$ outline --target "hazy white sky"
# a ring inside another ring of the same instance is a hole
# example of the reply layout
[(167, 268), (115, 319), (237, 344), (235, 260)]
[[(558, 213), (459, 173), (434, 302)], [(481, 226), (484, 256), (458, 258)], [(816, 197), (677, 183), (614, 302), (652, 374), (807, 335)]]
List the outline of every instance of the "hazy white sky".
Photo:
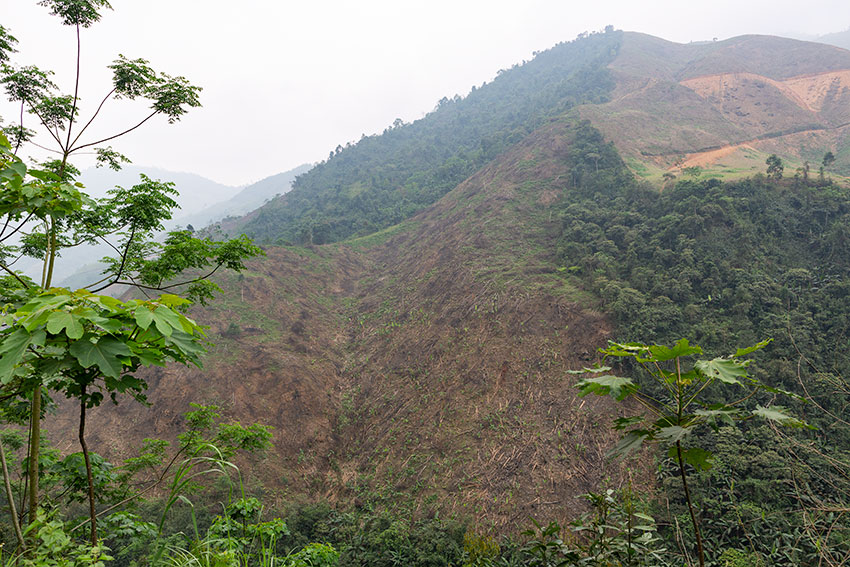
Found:
[[(616, 28), (648, 33), (679, 42), (725, 38), (748, 33), (813, 36), (850, 29), (850, 1), (841, 0), (721, 0), (698, 2), (690, 0), (427, 0), (294, 1), (290, 0), (112, 0), (113, 10), (82, 34), (84, 117), (109, 89), (106, 65), (120, 53), (130, 58), (145, 57), (158, 70), (182, 76), (203, 87), (202, 108), (191, 111), (182, 121), (169, 127), (163, 119), (114, 142), (113, 147), (131, 157), (134, 163), (197, 173), (223, 183), (240, 186), (308, 162), (323, 160), (335, 146), (382, 130), (398, 117), (411, 122), (430, 110), (441, 97), (467, 93), (470, 87), (492, 79), (498, 70), (531, 58), (534, 52), (612, 23)], [(14, 62), (52, 69), (64, 92), (73, 90), (74, 34), (34, 0), (0, 0), (0, 22), (20, 40)], [(133, 118), (144, 116), (144, 107), (117, 100), (99, 122), (103, 135), (133, 124)], [(14, 121), (16, 111), (0, 103), (0, 114), (6, 122)]]

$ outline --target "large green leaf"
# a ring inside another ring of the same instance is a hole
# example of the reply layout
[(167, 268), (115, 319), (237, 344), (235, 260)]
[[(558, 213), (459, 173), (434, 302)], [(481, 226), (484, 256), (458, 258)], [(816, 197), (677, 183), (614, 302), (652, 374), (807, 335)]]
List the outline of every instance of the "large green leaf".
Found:
[(679, 357), (697, 354), (702, 354), (702, 349), (697, 346), (690, 346), (688, 339), (682, 338), (672, 347), (667, 347), (663, 345), (652, 345), (647, 348), (655, 361), (662, 361), (671, 360)]
[(637, 429), (629, 432), (620, 440), (616, 446), (609, 451), (608, 455), (612, 457), (621, 458), (625, 458), (639, 450), (645, 440), (651, 438), (651, 432), (645, 430)]
[(739, 378), (747, 376), (747, 365), (734, 359), (720, 358), (716, 358), (710, 361), (700, 360), (695, 364), (695, 368), (710, 378), (717, 379), (728, 384), (736, 384), (741, 385)]
[[(689, 464), (694, 467), (703, 470), (709, 470), (713, 465), (713, 453), (697, 447), (692, 447), (685, 449), (681, 449), (682, 459), (685, 463)], [(668, 456), (673, 459), (678, 459), (677, 450), (676, 445), (669, 447)]]
[(768, 408), (758, 405), (756, 409), (751, 412), (755, 416), (770, 420), (784, 426), (797, 427), (802, 427), (810, 429), (817, 429), (817, 428), (786, 413), (786, 408), (779, 406), (772, 406)]
[(157, 330), (165, 336), (170, 336), (174, 330), (182, 330), (183, 326), (177, 313), (167, 307), (160, 305), (152, 312), (154, 325), (156, 326)]
[(576, 386), (580, 389), (579, 395), (584, 396), (591, 393), (598, 395), (610, 395), (620, 402), (637, 389), (630, 378), (620, 377), (609, 375), (597, 376), (579, 381)]
[(103, 375), (115, 378), (119, 377), (124, 367), (124, 362), (131, 352), (127, 345), (116, 339), (109, 337), (103, 337), (96, 342), (86, 339), (76, 341), (71, 344), (69, 351), (84, 368), (89, 368), (95, 364)]
[(656, 437), (670, 443), (676, 443), (688, 437), (691, 433), (691, 428), (678, 425), (670, 425), (672, 426), (663, 427), (659, 429)]
[(61, 310), (51, 313), (47, 320), (47, 331), (55, 335), (59, 334), (65, 329), (65, 335), (70, 339), (75, 340), (83, 337), (84, 327), (78, 316), (68, 311)]
[(146, 305), (141, 305), (136, 308), (134, 312), (134, 316), (136, 323), (141, 329), (146, 330), (150, 326), (154, 319), (153, 313)]
[(18, 328), (7, 336), (0, 345), (0, 353), (2, 353), (2, 357), (0, 357), (0, 384), (6, 384), (12, 379), (15, 366), (20, 363), (26, 350), (31, 343), (33, 338), (32, 334), (23, 328)]
[(770, 338), (759, 342), (749, 347), (736, 349), (737, 350), (734, 356), (736, 358), (741, 357), (761, 349), (767, 346), (767, 345), (774, 339)]

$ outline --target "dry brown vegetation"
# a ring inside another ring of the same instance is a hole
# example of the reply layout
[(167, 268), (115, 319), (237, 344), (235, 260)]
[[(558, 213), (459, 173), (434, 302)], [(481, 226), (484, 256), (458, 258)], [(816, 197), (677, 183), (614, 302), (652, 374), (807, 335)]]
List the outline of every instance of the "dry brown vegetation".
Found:
[(612, 140), (636, 172), (651, 179), (695, 165), (711, 169), (713, 176), (738, 177), (764, 171), (765, 156), (775, 152), (796, 167), (806, 159), (816, 166), (826, 151), (833, 151), (838, 158), (835, 169), (840, 172), (850, 167), (850, 157), (838, 150), (845, 147), (850, 128), (850, 52), (830, 46), (763, 36), (746, 36), (716, 43), (679, 45), (639, 34), (627, 34), (619, 56), (610, 66), (618, 84), (610, 103), (582, 107), (579, 112)]
[[(180, 415), (193, 402), (220, 404), (228, 418), (266, 423), (275, 427), (275, 450), (260, 462), (244, 463), (269, 491), (268, 503), (282, 505), (294, 499), (326, 499), (356, 505), (397, 506), (420, 512), (435, 507), (445, 513), (483, 519), (496, 530), (528, 526), (528, 518), (572, 519), (582, 505), (576, 496), (605, 484), (616, 485), (624, 481), (625, 467), (604, 457), (616, 437), (609, 424), (618, 407), (607, 399), (577, 399), (573, 377), (565, 372), (590, 363), (610, 332), (605, 318), (575, 302), (582, 297), (556, 269), (552, 238), (557, 229), (552, 207), (568, 184), (564, 160), (570, 137), (567, 122), (553, 122), (451, 192), (435, 205), (397, 228), (348, 243), (310, 248), (273, 248), (243, 276), (224, 277), (225, 295), (209, 307), (193, 310), (197, 320), (209, 322), (212, 345), (203, 370), (176, 367), (149, 373), (151, 410), (126, 402), (116, 410), (104, 407), (92, 412), (90, 430), (101, 432), (91, 444), (112, 455), (126, 454), (146, 436), (171, 437), (180, 427)], [(72, 429), (72, 421), (60, 420), (55, 427)]]

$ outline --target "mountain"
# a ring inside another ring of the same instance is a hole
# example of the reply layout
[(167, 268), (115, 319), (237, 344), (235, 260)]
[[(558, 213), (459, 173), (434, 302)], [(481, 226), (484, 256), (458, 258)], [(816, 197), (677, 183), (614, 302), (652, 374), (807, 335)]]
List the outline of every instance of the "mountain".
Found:
[[(528, 516), (569, 518), (583, 507), (573, 496), (595, 488), (601, 477), (624, 478), (626, 465), (605, 459), (605, 450), (616, 438), (603, 417), (617, 412), (611, 400), (595, 397), (580, 400), (565, 370), (590, 363), (595, 347), (611, 335), (610, 323), (596, 311), (580, 306), (582, 293), (558, 275), (554, 261), (554, 240), (558, 230), (556, 206), (568, 170), (560, 157), (571, 146), (571, 122), (558, 121), (543, 127), (444, 196), (439, 202), (401, 225), (348, 243), (306, 248), (269, 247), (267, 259), (254, 263), (243, 276), (228, 275), (219, 280), (225, 295), (192, 315), (211, 324), (212, 345), (202, 371), (174, 366), (147, 372), (154, 411), (126, 405), (119, 414), (100, 407), (89, 415), (89, 431), (105, 434), (98, 442), (125, 451), (146, 437), (171, 435), (189, 402), (215, 402), (239, 420), (255, 419), (275, 426), (275, 452), (250, 471), (270, 486), (286, 478), (284, 494), (313, 494), (341, 502), (363, 501), (417, 507), (426, 499), (436, 499), (447, 514), (476, 509), (498, 526), (524, 525)], [(640, 471), (632, 472), (636, 482), (649, 482)], [(53, 429), (70, 428), (70, 423), (59, 423)], [(132, 431), (122, 425), (132, 419)]]
[(236, 217), (244, 215), (260, 207), (268, 201), (289, 191), (296, 177), (309, 171), (313, 166), (307, 163), (291, 170), (268, 177), (246, 187), (228, 199), (223, 200), (194, 213), (181, 214), (178, 219), (184, 226), (190, 224), (197, 228), (201, 228), (227, 217)]
[[(783, 401), (822, 429), (778, 440), (773, 431), (748, 419), (739, 429), (719, 423), (688, 440), (716, 451), (716, 467), (692, 473), (700, 481), (704, 528), (719, 549), (757, 546), (769, 554), (776, 533), (801, 533), (807, 528), (795, 514), (801, 500), (829, 502), (844, 471), (830, 477), (822, 454), (801, 462), (801, 454), (847, 450), (850, 433), (838, 416), (850, 402), (835, 377), (850, 375), (846, 338), (850, 332), (850, 269), (845, 252), (850, 241), (850, 193), (830, 180), (746, 178), (747, 173), (764, 171), (764, 155), (774, 150), (788, 160), (812, 159), (830, 150), (839, 158), (834, 168), (846, 172), (848, 155), (844, 125), (850, 52), (829, 46), (762, 36), (685, 46), (641, 34), (608, 31), (557, 46), (412, 124), (399, 125), (343, 149), (296, 180), (293, 190), (233, 223), (265, 240), (267, 255), (240, 275), (222, 274), (222, 298), (192, 310), (192, 317), (209, 325), (210, 346), (203, 370), (173, 366), (144, 371), (154, 411), (130, 403), (89, 413), (90, 444), (121, 456), (150, 436), (173, 437), (190, 402), (217, 403), (228, 418), (266, 423), (275, 427), (275, 448), (263, 461), (242, 464), (275, 506), (289, 502), (326, 500), (342, 508), (391, 509), (409, 516), (433, 511), (443, 517), (467, 517), (483, 529), (505, 532), (527, 527), (529, 519), (568, 521), (584, 508), (578, 494), (631, 483), (644, 493), (662, 494), (674, 517), (685, 516), (681, 493), (671, 488), (668, 462), (645, 451), (636, 460), (614, 461), (605, 456), (621, 435), (609, 427), (613, 418), (636, 413), (639, 407), (596, 396), (578, 398), (572, 371), (600, 361), (596, 350), (610, 339), (671, 342), (685, 336), (719, 358), (769, 337), (774, 339), (751, 369), (777, 388), (813, 393), (816, 411), (774, 392), (754, 392), (745, 398), (762, 407)], [(679, 173), (697, 162), (708, 172), (661, 185), (663, 173)], [(55, 417), (54, 431), (74, 431), (72, 410)], [(737, 524), (755, 526), (743, 545)], [(802, 488), (795, 475), (821, 479)], [(616, 371), (637, 376), (637, 368), (619, 366)]]
[(465, 98), (442, 99), (433, 113), (411, 124), (395, 123), (380, 135), (365, 137), (355, 144), (337, 148), (328, 159), (297, 179), (291, 192), (270, 202), (248, 217), (237, 229), (266, 242), (326, 243), (373, 232), (393, 225), (432, 204), (462, 181), (551, 118), (580, 103), (603, 101), (613, 86), (605, 66), (615, 57), (622, 33), (612, 31), (604, 34), (594, 34), (580, 41), (565, 43), (540, 53), (531, 61), (500, 73), (492, 82), (473, 89)]
[(833, 169), (844, 174), (850, 173), (850, 155), (847, 151), (850, 131), (850, 51), (815, 43), (765, 36), (744, 36), (718, 42), (682, 45), (637, 33), (626, 33), (618, 56), (609, 67), (617, 84), (609, 103), (582, 106), (579, 114), (588, 119), (616, 144), (633, 170), (644, 178), (659, 180), (664, 173), (680, 174), (687, 167), (698, 166), (721, 178), (748, 175), (764, 170), (765, 157), (776, 152), (794, 168), (808, 160), (815, 171), (828, 150), (840, 156)]
[(816, 41), (832, 45), (846, 49), (850, 49), (850, 29), (840, 32), (828, 34), (818, 37)]
[(174, 211), (175, 219), (196, 214), (205, 209), (228, 199), (237, 194), (239, 190), (237, 188), (220, 184), (195, 174), (169, 171), (157, 168), (130, 165), (123, 167), (119, 172), (106, 168), (89, 168), (82, 171), (79, 179), (92, 197), (105, 197), (108, 190), (116, 186), (129, 187), (140, 183), (140, 175), (144, 174), (153, 179), (174, 183), (179, 195), (176, 199), (180, 208)]

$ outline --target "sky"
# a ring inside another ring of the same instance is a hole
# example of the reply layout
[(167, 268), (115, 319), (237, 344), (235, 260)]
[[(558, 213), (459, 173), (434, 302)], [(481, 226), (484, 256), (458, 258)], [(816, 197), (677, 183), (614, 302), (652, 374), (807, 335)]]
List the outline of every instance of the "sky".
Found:
[[(499, 70), (532, 58), (533, 53), (611, 24), (618, 29), (648, 33), (676, 42), (722, 39), (750, 33), (811, 37), (850, 29), (850, 1), (841, 0), (716, 0), (711, 2), (674, 0), (450, 0), (327, 0), (320, 2), (301, 0), (111, 0), (113, 11), (105, 11), (101, 21), (82, 32), (81, 113), (86, 120), (110, 86), (107, 65), (119, 55), (147, 59), (156, 70), (185, 77), (202, 88), (202, 108), (194, 109), (175, 125), (156, 119), (110, 144), (140, 165), (195, 173), (227, 185), (242, 186), (305, 163), (321, 161), (337, 146), (381, 131), (398, 118), (410, 123), (430, 111), (443, 96), (466, 95), (472, 86), (491, 81)], [(20, 41), (12, 62), (51, 69), (64, 93), (73, 92), (75, 33), (33, 0), (0, 0), (0, 22)], [(103, 137), (130, 127), (145, 115), (145, 105), (122, 100), (108, 102), (90, 134)], [(17, 119), (17, 108), (1, 101), (0, 114), (6, 124)], [(91, 156), (81, 156), (78, 167), (90, 166)], [(43, 157), (35, 149), (25, 156)]]

